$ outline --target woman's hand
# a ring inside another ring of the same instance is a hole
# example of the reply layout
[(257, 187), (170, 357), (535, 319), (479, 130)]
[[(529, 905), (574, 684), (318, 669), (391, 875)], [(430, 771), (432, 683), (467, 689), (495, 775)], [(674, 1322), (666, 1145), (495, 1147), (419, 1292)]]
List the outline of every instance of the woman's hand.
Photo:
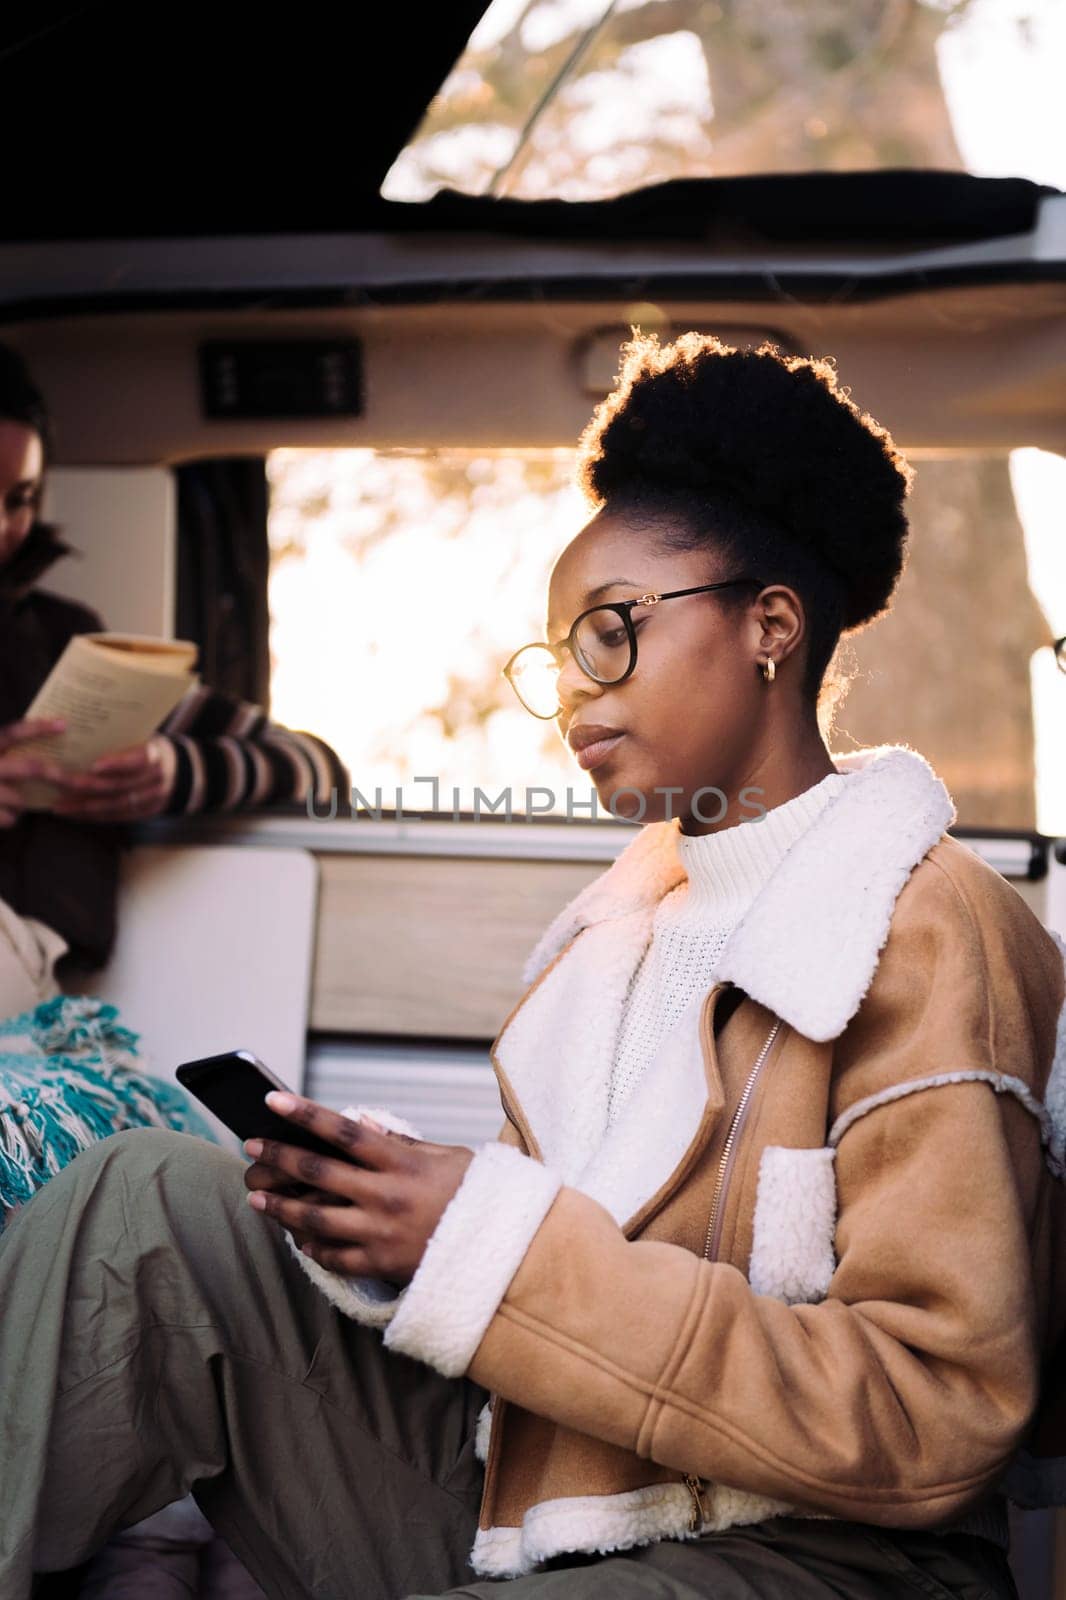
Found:
[(0, 828), (13, 826), (26, 808), (24, 785), (31, 780), (58, 781), (66, 776), (65, 771), (49, 758), (22, 751), (19, 747), (30, 741), (41, 739), (63, 731), (66, 723), (61, 719), (24, 719), (0, 728)]
[[(349, 1276), (372, 1276), (405, 1285), (421, 1263), (425, 1247), (474, 1156), (466, 1147), (428, 1143), (386, 1131), (367, 1121), (354, 1122), (307, 1099), (272, 1092), (266, 1098), (271, 1109), (316, 1133), (350, 1158), (335, 1160), (273, 1140), (249, 1140), (243, 1147), (255, 1160), (243, 1175), (251, 1204), (290, 1230), (300, 1248), (322, 1266)], [(296, 1180), (310, 1185), (317, 1193), (297, 1199), (282, 1193)]]
[(128, 822), (148, 819), (158, 815), (165, 809), (173, 787), (176, 765), (173, 749), (166, 737), (154, 736), (145, 743), (101, 757), (84, 773), (64, 772), (58, 781), (64, 792), (51, 808), (56, 814), (79, 820), (102, 822)]

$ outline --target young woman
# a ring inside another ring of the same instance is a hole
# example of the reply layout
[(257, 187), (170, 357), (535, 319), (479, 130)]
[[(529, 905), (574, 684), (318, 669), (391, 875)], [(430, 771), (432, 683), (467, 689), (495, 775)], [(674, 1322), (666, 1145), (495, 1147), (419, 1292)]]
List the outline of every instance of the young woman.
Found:
[(595, 513), (554, 567), (545, 644), (518, 652), (507, 671), (530, 711), (557, 723), (602, 797), (644, 824), (616, 863), (558, 915), (531, 957), (528, 990), (493, 1049), (506, 1121), (499, 1141), (474, 1151), (426, 1144), (365, 1117), (285, 1098), (276, 1107), (338, 1146), (335, 1163), (279, 1143), (248, 1147), (253, 1165), (166, 1132), (117, 1137), (81, 1156), (34, 1201), (0, 1243), (0, 1591), (23, 1600), (35, 1569), (61, 1568), (188, 1488), (271, 1597), (493, 1595), (503, 1579), (517, 1599), (611, 1597), (1009, 1597), (1004, 1490), (1033, 1497), (1063, 1438), (1051, 1356), (1064, 1327), (1066, 1041), (1063, 954), (1011, 888), (946, 831), (954, 816), (946, 790), (919, 754), (894, 745), (831, 758), (818, 729), (818, 696), (838, 638), (886, 609), (904, 560), (906, 468), (886, 435), (839, 391), (830, 367), (688, 336), (665, 348), (639, 339), (582, 441), (582, 473)]
[[(56, 958), (68, 969), (94, 970), (105, 964), (114, 940), (118, 858), (124, 835), (117, 826), (163, 814), (239, 809), (313, 798), (328, 806), (331, 791), (347, 792), (345, 770), (328, 745), (309, 734), (291, 732), (269, 722), (261, 709), (202, 687), (190, 693), (146, 744), (101, 758), (90, 773), (71, 774), (33, 754), (29, 741), (55, 729), (25, 722), (24, 713), (72, 636), (106, 626), (90, 609), (41, 586), (71, 549), (40, 514), (50, 447), (50, 422), (44, 402), (18, 354), (0, 345), (0, 900), (35, 930), (47, 977)], [(60, 786), (62, 797), (49, 812), (27, 810), (24, 795), (25, 780), (44, 775)]]
[[(329, 745), (309, 734), (292, 732), (270, 722), (260, 708), (202, 686), (188, 695), (145, 744), (101, 758), (90, 773), (72, 774), (33, 753), (32, 740), (57, 728), (25, 719), (24, 713), (72, 636), (105, 627), (92, 610), (45, 587), (71, 549), (40, 515), (51, 448), (51, 428), (44, 400), (17, 353), (0, 345), (0, 1024), (58, 995), (58, 980), (81, 989), (110, 954), (115, 935), (119, 859), (129, 823), (163, 814), (221, 811), (306, 801), (328, 808), (331, 792), (348, 793), (347, 773)], [(151, 1118), (171, 1126), (188, 1126), (193, 1113), (179, 1090), (127, 1069), (129, 1058), (116, 1041), (124, 1031), (99, 1019), (91, 1027), (76, 1009), (64, 1027), (53, 1010), (40, 1015), (30, 1037), (44, 1040), (45, 1057), (14, 1055), (8, 1038), (0, 1055), (0, 1231), (26, 1194), (107, 1126), (126, 1126)], [(61, 799), (48, 812), (28, 809), (25, 782), (41, 775), (58, 784)], [(86, 1074), (105, 1069), (107, 1086), (97, 1077), (91, 1114), (83, 1109)], [(65, 1087), (61, 1110), (53, 1108), (58, 1079)], [(66, 1053), (75, 1035), (81, 1040), (74, 1060)], [(31, 1137), (8, 1138), (14, 1124)]]

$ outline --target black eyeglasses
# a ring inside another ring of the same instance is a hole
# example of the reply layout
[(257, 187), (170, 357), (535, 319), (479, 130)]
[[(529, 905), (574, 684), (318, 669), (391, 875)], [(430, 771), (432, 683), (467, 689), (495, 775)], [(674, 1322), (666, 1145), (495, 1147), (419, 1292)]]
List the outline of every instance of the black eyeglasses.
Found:
[(709, 592), (745, 584), (763, 588), (762, 580), (751, 577), (738, 577), (730, 580), (662, 593), (646, 593), (635, 599), (592, 607), (579, 615), (566, 638), (553, 645), (542, 643), (527, 644), (514, 653), (502, 669), (524, 708), (540, 720), (552, 720), (561, 712), (556, 684), (563, 665), (563, 652), (568, 650), (581, 671), (594, 682), (609, 686), (623, 682), (632, 674), (637, 662), (637, 638), (631, 612), (637, 607), (652, 607), (669, 599)]
[(1056, 661), (1060, 671), (1066, 674), (1066, 636), (1065, 636), (1054, 641), (1053, 646)]

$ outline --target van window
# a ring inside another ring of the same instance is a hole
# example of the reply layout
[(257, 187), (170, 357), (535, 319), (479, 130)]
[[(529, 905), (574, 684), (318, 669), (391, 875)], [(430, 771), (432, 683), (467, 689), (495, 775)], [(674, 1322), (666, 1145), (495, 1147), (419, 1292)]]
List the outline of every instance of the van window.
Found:
[(1058, 66), (1066, 53), (1066, 8), (1057, 0), (825, 0), (783, 7), (779, 0), (556, 0), (494, 0), (386, 180), (382, 192), (394, 200), (424, 200), (441, 188), (535, 199), (595, 200), (672, 178), (926, 167), (1066, 185)]
[[(270, 456), (272, 714), (289, 726), (313, 727), (334, 745), (350, 768), (358, 805), (449, 814), (590, 817), (593, 791), (549, 723), (536, 721), (521, 709), (499, 671), (515, 648), (543, 636), (546, 585), (554, 558), (588, 515), (573, 482), (571, 450), (394, 452), (282, 449)], [(926, 755), (952, 789), (963, 825), (1066, 832), (1061, 796), (1066, 795), (1066, 676), (1056, 670), (1049, 641), (1066, 632), (1066, 558), (1058, 522), (1066, 491), (1066, 459), (1039, 450), (1018, 450), (1011, 455), (916, 457), (917, 479), (910, 503), (911, 554), (892, 616), (843, 646), (840, 665), (851, 686), (835, 712), (831, 748), (905, 741)]]

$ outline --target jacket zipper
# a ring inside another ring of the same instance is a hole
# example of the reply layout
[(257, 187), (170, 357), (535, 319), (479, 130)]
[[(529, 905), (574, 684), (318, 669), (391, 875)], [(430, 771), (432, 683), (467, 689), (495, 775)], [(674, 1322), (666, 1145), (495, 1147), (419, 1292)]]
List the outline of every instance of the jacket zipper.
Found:
[[(749, 1108), (756, 1081), (781, 1027), (781, 1021), (777, 1019), (770, 1031), (749, 1074), (732, 1119), (719, 1163), (703, 1254), (705, 1259), (710, 1259), (718, 1247), (725, 1194), (735, 1155), (737, 1141)], [(704, 1479), (686, 1473), (684, 1482), (692, 1498), (693, 1504), (688, 1526), (690, 1532), (697, 1533), (707, 1518), (701, 1495), (705, 1486)]]
[(717, 1253), (723, 1215), (723, 1203), (734, 1159), (738, 1137), (747, 1114), (756, 1081), (781, 1027), (781, 1020), (776, 1019), (750, 1072), (733, 1116), (719, 1163), (703, 1253), (704, 1259), (713, 1259)]
[[(776, 1019), (749, 1074), (731, 1122), (717, 1172), (704, 1250), (704, 1258), (709, 1259), (718, 1246), (723, 1202), (735, 1154), (737, 1140), (747, 1114), (756, 1081), (781, 1027), (781, 1021)], [(702, 1498), (705, 1480), (687, 1473), (683, 1479), (693, 1502), (688, 1527), (690, 1532), (697, 1532), (706, 1520), (706, 1513)], [(524, 1120), (501, 1089), (501, 1100), (504, 1111), (530, 1148), (533, 1142)], [(494, 1466), (500, 1434), (495, 1413), (490, 1440), (489, 1459), (486, 1463), (486, 1490), (489, 1465)], [(493, 1407), (494, 1412), (499, 1401), (497, 1397)]]
[(701, 1498), (703, 1480), (692, 1475), (686, 1475), (684, 1480), (693, 1500), (693, 1506), (688, 1526), (690, 1532), (697, 1532), (707, 1517)]

